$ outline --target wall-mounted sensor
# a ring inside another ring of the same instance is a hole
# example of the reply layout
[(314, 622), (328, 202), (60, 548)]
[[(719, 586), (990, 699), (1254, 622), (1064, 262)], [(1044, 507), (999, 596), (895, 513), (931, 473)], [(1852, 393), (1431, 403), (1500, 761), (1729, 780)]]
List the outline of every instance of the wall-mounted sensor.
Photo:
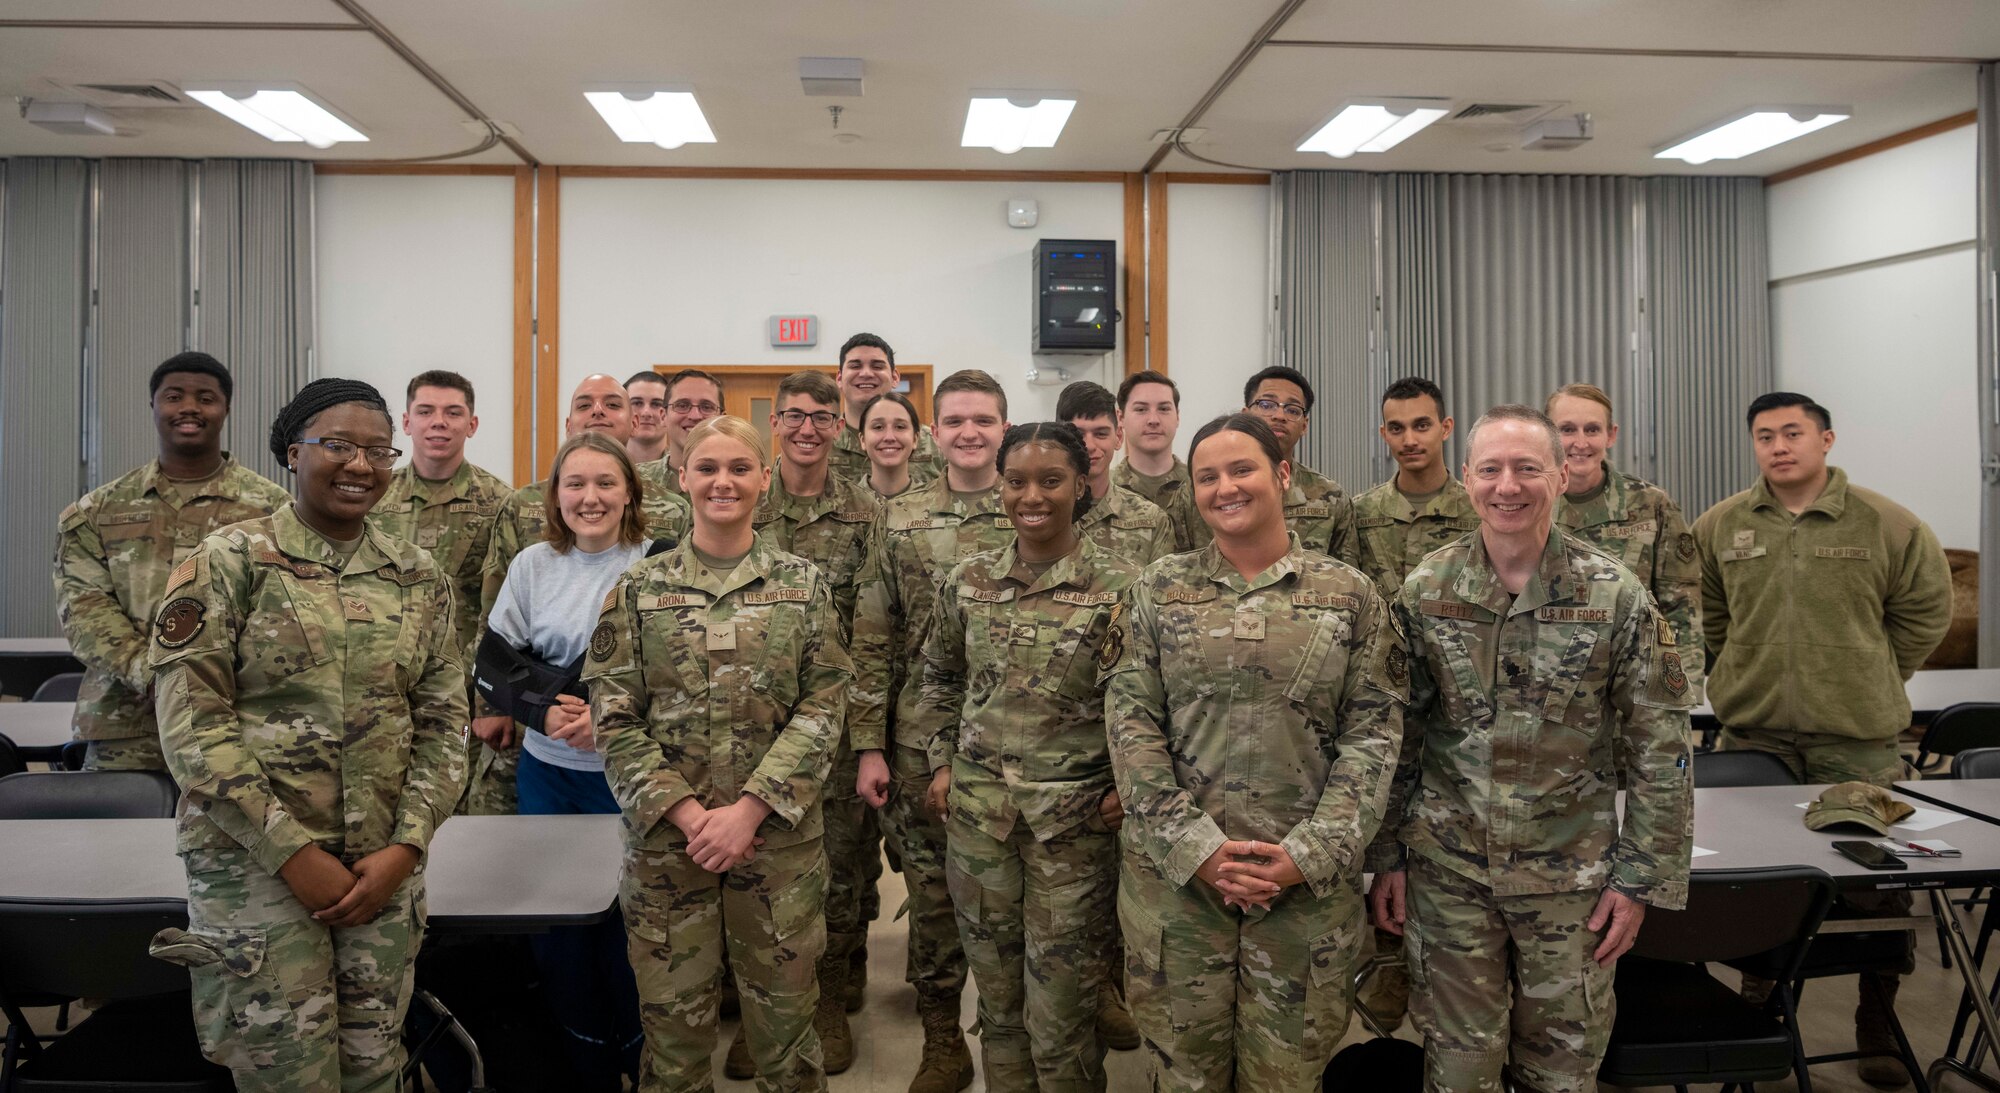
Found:
[(1010, 226), (1016, 228), (1034, 228), (1038, 223), (1038, 203), (1031, 199), (1010, 199), (1007, 204), (1007, 221)]

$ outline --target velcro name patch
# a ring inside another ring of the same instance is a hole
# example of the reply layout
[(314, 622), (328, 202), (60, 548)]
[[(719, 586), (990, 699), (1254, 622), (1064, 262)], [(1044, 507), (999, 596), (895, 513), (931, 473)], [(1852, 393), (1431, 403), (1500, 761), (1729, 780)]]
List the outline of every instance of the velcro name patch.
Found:
[(1118, 595), (1114, 592), (1080, 592), (1065, 590), (1059, 590), (1053, 593), (1053, 598), (1056, 602), (1082, 606), (1108, 605), (1116, 602)]
[(1871, 548), (1861, 547), (1817, 547), (1815, 551), (1815, 556), (1821, 558), (1855, 560), (1869, 560), (1872, 556)]
[(802, 588), (784, 588), (772, 590), (744, 593), (743, 602), (750, 605), (757, 605), (784, 602), (809, 602), (811, 598), (810, 590)]
[(1607, 608), (1545, 606), (1537, 609), (1536, 616), (1538, 622), (1553, 623), (1608, 623), (1612, 621), (1612, 611)]

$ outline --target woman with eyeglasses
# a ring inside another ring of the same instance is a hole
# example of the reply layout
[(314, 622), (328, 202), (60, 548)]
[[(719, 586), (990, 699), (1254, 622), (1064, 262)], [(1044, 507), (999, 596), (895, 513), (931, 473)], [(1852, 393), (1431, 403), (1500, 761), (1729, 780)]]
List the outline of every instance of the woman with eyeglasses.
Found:
[(173, 574), (152, 631), (156, 707), (168, 766), (184, 792), (176, 839), (189, 879), (189, 929), (162, 931), (153, 954), (190, 968), (196, 1026), (205, 1056), (231, 1070), (239, 1091), (392, 1091), (400, 1088), (401, 1033), (426, 917), (422, 877), (415, 874), (434, 829), (451, 813), (463, 774), (466, 678), (452, 620), (450, 582), (427, 552), (365, 523), (399, 456), (386, 403), (373, 386), (352, 380), (321, 379), (307, 385), (281, 410), (271, 428), (270, 449), (297, 477), (294, 501), (270, 515), (213, 533)]
[(673, 549), (628, 570), (604, 602), (590, 641), (584, 676), (608, 780), (625, 816), (626, 852), (620, 899), (639, 991), (645, 1040), (640, 1089), (662, 1093), (711, 1088), (724, 949), (738, 982), (743, 1020), (760, 1090), (823, 1090), (825, 1079), (814, 1019), (819, 995), (814, 968), (826, 945), (822, 792), (839, 741), (850, 669), (830, 589), (819, 568), (755, 535), (753, 517), (771, 474), (764, 441), (747, 422), (725, 414), (691, 430), (681, 477), (694, 509), (692, 534)]
[(1363, 851), (1381, 824), (1399, 747), (1409, 679), (1406, 650), (1371, 579), (1349, 566), (1303, 546), (1287, 529), (1283, 502), (1292, 477), (1278, 439), (1261, 417), (1241, 412), (1215, 419), (1195, 434), (1189, 456), (1197, 510), (1214, 535), (1208, 548), (1158, 559), (1130, 589), (1105, 651), (1106, 717), (1118, 790), (1126, 815), (1117, 907), (1125, 944), (1128, 1004), (1146, 1042), (1155, 1090), (1313, 1090), (1348, 1024), (1347, 975), (1365, 929), (1360, 883)]
[(870, 469), (867, 484), (884, 501), (907, 492), (915, 482), (909, 463), (918, 449), (922, 427), (918, 422), (916, 408), (907, 396), (894, 391), (875, 396), (863, 408), (860, 428), (862, 445), (868, 457)]

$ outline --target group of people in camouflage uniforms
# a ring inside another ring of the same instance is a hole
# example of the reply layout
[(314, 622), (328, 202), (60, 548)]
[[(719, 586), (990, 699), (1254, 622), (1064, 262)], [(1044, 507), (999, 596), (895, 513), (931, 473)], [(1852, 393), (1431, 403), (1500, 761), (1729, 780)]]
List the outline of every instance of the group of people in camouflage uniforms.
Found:
[[(1380, 432), (1398, 471), (1357, 498), (1296, 460), (1315, 394), (1299, 371), (1271, 366), (1248, 379), (1243, 410), (1206, 423), (1178, 459), (1179, 389), (1156, 371), (1064, 390), (1055, 421), (1012, 426), (1002, 385), (976, 369), (944, 377), (923, 426), (884, 339), (850, 338), (833, 377), (803, 371), (781, 384), (765, 434), (727, 413), (722, 383), (700, 370), (586, 378), (571, 396), (566, 431), (607, 435), (629, 452), (627, 486), (608, 492), (652, 548), (617, 579), (578, 645), (588, 709), (564, 712), (562, 736), (592, 741), (627, 835), (620, 908), (643, 1030), (641, 1089), (707, 1089), (718, 1014), (734, 995), (744, 1017), (726, 1069), (766, 1090), (811, 1090), (850, 1065), (883, 850), (908, 887), (909, 964), (925, 1041), (911, 1093), (965, 1089), (975, 1073), (958, 1014), (968, 969), (977, 981), (982, 1072), (992, 1090), (1104, 1089), (1106, 1048), (1144, 1046), (1154, 1089), (1312, 1090), (1348, 1027), (1352, 971), (1373, 969), (1358, 999), (1382, 1025), (1415, 1016), (1433, 1090), (1590, 1090), (1612, 1026), (1612, 968), (1654, 908), (1686, 900), (1692, 818), (1688, 714), (1706, 685), (1731, 746), (1777, 752), (1808, 781), (1890, 780), (1909, 710), (1900, 685), (1943, 636), (1950, 595), (1941, 549), (1921, 521), (1827, 465), (1831, 416), (1803, 395), (1763, 395), (1747, 413), (1761, 479), (1688, 526), (1664, 491), (1615, 468), (1613, 406), (1595, 386), (1561, 387), (1543, 407), (1494, 406), (1470, 427), (1461, 482), (1444, 462), (1455, 422), (1430, 380), (1400, 379), (1383, 394)], [(298, 478), (290, 494), (234, 463), (219, 445), (231, 379), (211, 356), (183, 353), (152, 375), (159, 459), (92, 492), (61, 515), (55, 577), (71, 645), (87, 669), (75, 727), (94, 769), (167, 769), (179, 784), (192, 925), (157, 939), (156, 953), (190, 966), (203, 1049), (249, 1089), (393, 1089), (423, 912), (421, 859), (431, 830), (452, 812), (512, 812), (519, 738), (536, 731), (471, 695), (467, 669), (513, 562), (530, 543), (574, 549), (560, 460), (550, 480), (513, 490), (463, 459), (476, 423), (471, 384), (449, 372), (421, 373), (407, 387), (405, 467), (381, 395), (356, 381), (315, 380), (272, 423), (271, 449)], [(1865, 1051), (1895, 993), (1882, 976), (1856, 1016)], [(1872, 1059), (1871, 1082), (1903, 1078), (1893, 1059)]]

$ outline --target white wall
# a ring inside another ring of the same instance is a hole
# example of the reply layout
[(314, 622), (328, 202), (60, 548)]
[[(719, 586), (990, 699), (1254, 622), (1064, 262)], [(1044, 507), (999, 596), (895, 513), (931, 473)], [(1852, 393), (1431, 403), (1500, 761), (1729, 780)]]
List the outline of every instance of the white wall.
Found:
[[(475, 384), (480, 428), (467, 446), (469, 460), (512, 481), (513, 180), (506, 176), (328, 176), (316, 178), (319, 375), (364, 379), (380, 388), (400, 418), (408, 378), (437, 367), (462, 373)], [(399, 447), (409, 447), (398, 426)]]
[[(1974, 256), (1969, 246), (1976, 233), (1974, 130), (1966, 127), (1771, 187), (1768, 191), (1773, 342), (1778, 386), (1812, 395), (1832, 412), (1837, 440), (1831, 457), (1856, 483), (1890, 495), (1930, 524), (1946, 547), (1978, 549), (1980, 493)], [(1955, 246), (1943, 254), (1920, 253)]]
[(1242, 383), (1268, 361), (1268, 335), (1274, 312), (1269, 274), (1269, 186), (1182, 184), (1167, 187), (1168, 369), (1182, 393), (1182, 429), (1176, 447), (1183, 457), (1195, 431), (1214, 415), (1243, 407)]
[[(1114, 183), (1049, 183), (564, 179), (561, 191), (560, 388), (565, 395), (587, 374), (601, 371), (622, 377), (654, 364), (831, 364), (848, 334), (867, 329), (888, 339), (902, 362), (931, 364), (937, 378), (966, 366), (990, 370), (1009, 392), (1011, 418), (1017, 422), (1052, 417), (1058, 387), (1030, 387), (1025, 372), (1038, 363), (1116, 387), (1122, 354), (1034, 358), (1029, 352), (1031, 251), (1038, 238), (1123, 239), (1122, 187)], [(773, 349), (765, 321), (779, 313), (818, 315), (820, 344), (812, 349)], [(1040, 202), (1037, 228), (1011, 229), (1005, 221), (1006, 201), (1020, 196)]]

